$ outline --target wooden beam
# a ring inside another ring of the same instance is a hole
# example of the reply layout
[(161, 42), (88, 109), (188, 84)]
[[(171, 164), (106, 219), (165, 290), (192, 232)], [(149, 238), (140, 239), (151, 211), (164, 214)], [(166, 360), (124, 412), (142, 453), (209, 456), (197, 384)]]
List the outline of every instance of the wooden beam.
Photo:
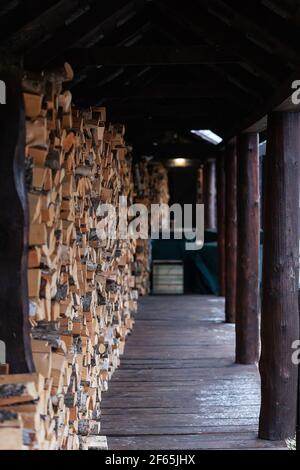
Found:
[(209, 144), (206, 144), (199, 141), (199, 143), (193, 144), (171, 144), (145, 145), (141, 146), (136, 143), (134, 146), (134, 153), (141, 155), (152, 155), (161, 158), (184, 157), (186, 158), (191, 157), (195, 157), (199, 159), (206, 159), (214, 154), (214, 149), (210, 148)]
[(299, 269), (299, 169), (300, 147), (300, 113), (275, 112), (268, 115), (267, 152), (265, 163), (265, 215), (262, 293), (261, 334), (262, 349), (259, 367), (261, 376), (261, 408), (259, 424), (259, 437), (272, 440), (281, 440), (295, 435), (296, 417), (298, 365), (292, 363), (292, 345), (295, 340), (299, 340), (299, 320), (298, 297)]
[[(255, 19), (250, 17), (249, 14), (253, 9), (252, 4), (245, 13), (239, 11), (237, 7), (230, 6), (224, 0), (205, 0), (210, 12), (217, 15), (217, 17), (226, 23), (229, 21), (231, 26), (243, 33), (247, 30), (247, 35), (250, 40), (255, 43), (258, 43), (268, 52), (278, 56), (282, 59), (284, 63), (290, 62), (295, 64), (299, 64), (299, 52), (294, 48), (292, 46), (285, 43), (279, 38), (278, 38), (268, 30), (265, 17), (260, 17), (256, 14)], [(242, 4), (243, 8), (249, 6), (246, 4)]]
[(236, 291), (236, 362), (242, 364), (251, 364), (257, 362), (259, 351), (259, 327), (258, 323), (259, 309), (259, 253), (260, 221), (259, 198), (259, 134), (241, 134), (237, 140), (237, 268)]
[(233, 89), (225, 86), (219, 86), (218, 84), (202, 83), (187, 82), (185, 85), (172, 83), (164, 84), (157, 84), (140, 90), (135, 87), (128, 87), (121, 89), (103, 88), (98, 90), (98, 94), (102, 94), (106, 101), (124, 98), (129, 101), (148, 99), (195, 99), (212, 98), (216, 99), (220, 98), (237, 99), (245, 98), (245, 94), (240, 93), (235, 93)]
[[(192, 43), (198, 42), (199, 37), (212, 47), (216, 47), (223, 46), (223, 41), (218, 37), (211, 37), (209, 33), (210, 29), (209, 27), (206, 34), (198, 30), (195, 24), (195, 29), (191, 28), (189, 23), (180, 20), (180, 15), (174, 15), (171, 8), (166, 8), (165, 1), (163, 5), (159, 2), (153, 1), (151, 6), (155, 7), (154, 12), (157, 25), (157, 20), (164, 31), (168, 28), (168, 37), (175, 46), (180, 46), (188, 41)], [(239, 77), (236, 72), (236, 69), (229, 71), (228, 68), (224, 70), (221, 65), (214, 65), (210, 64), (207, 69), (212, 71), (211, 77), (211, 82), (218, 81), (218, 85), (215, 86), (216, 89), (226, 87), (233, 87), (236, 91), (237, 97), (242, 94), (248, 96), (241, 98), (243, 102), (251, 97), (256, 99), (262, 101), (266, 94), (265, 90), (258, 88), (256, 83), (253, 80), (253, 73), (257, 79), (257, 73), (252, 72), (251, 81), (247, 76)], [(202, 71), (194, 70), (197, 76), (200, 83), (202, 76)], [(232, 44), (226, 46), (228, 51), (232, 52)], [(239, 65), (245, 66), (245, 62)], [(274, 81), (274, 77), (271, 79)]]
[(236, 143), (235, 142), (227, 146), (225, 163), (226, 181), (226, 231), (225, 236), (226, 258), (226, 288), (225, 311), (225, 320), (229, 323), (234, 323), (236, 318), (236, 273), (237, 251), (237, 200), (236, 187), (237, 173)]
[(149, 117), (140, 115), (124, 116), (116, 114), (113, 115), (109, 114), (109, 119), (113, 122), (119, 122), (125, 124), (127, 130), (132, 133), (136, 140), (137, 135), (142, 135), (143, 132), (152, 130), (157, 131), (172, 131), (176, 133), (181, 131), (185, 131), (189, 132), (192, 129), (201, 129), (208, 128), (220, 133), (221, 133), (221, 125), (222, 121), (217, 119), (216, 116), (204, 117), (183, 117), (171, 116), (167, 118), (162, 116), (157, 116), (153, 119), (149, 119)]
[(34, 371), (31, 349), (30, 337), (29, 308), (27, 282), (28, 221), (28, 215), (27, 192), (25, 186), (25, 122), (23, 100), (20, 79), (11, 72), (1, 72), (0, 77), (6, 85), (6, 104), (0, 106), (0, 125), (2, 136), (0, 150), (0, 282), (0, 340), (5, 342), (7, 355), (6, 360), (9, 365), (11, 373), (24, 373)]
[[(138, 102), (129, 106), (131, 107), (126, 106), (126, 102), (111, 104), (110, 109), (110, 115), (129, 116), (135, 115), (140, 116), (148, 116), (152, 117), (159, 116), (171, 117), (179, 114), (182, 117), (208, 117), (213, 116), (213, 112), (211, 108), (202, 108), (199, 102), (194, 103), (184, 102), (179, 104), (176, 99), (174, 103), (154, 103), (150, 101), (146, 103)], [(218, 118), (222, 119), (226, 118), (226, 103), (222, 107), (219, 105), (218, 114)]]
[(204, 213), (205, 229), (216, 229), (216, 164), (215, 159), (209, 159), (204, 166)]
[(37, 42), (44, 38), (54, 30), (63, 26), (67, 18), (76, 11), (87, 7), (86, 2), (80, 2), (84, 4), (81, 7), (79, 0), (71, 0), (67, 2), (64, 0), (60, 0), (50, 7), (36, 16), (30, 21), (25, 23), (20, 29), (13, 33), (8, 35), (1, 45), (4, 50), (9, 50), (14, 53), (22, 51), (27, 51), (32, 47), (37, 44)]
[(264, 104), (244, 119), (237, 120), (235, 125), (229, 134), (224, 139), (224, 141), (228, 141), (241, 132), (249, 133), (256, 132), (264, 132), (267, 128), (268, 114), (274, 111), (288, 111), (295, 112), (300, 110), (300, 105), (294, 103), (292, 98), (294, 90), (292, 85), (295, 80), (299, 80), (300, 73), (300, 69), (299, 69), (289, 77)]
[(240, 61), (233, 55), (210, 47), (202, 46), (174, 47), (170, 46), (140, 47), (106, 47), (94, 46), (87, 49), (70, 49), (66, 55), (67, 59), (74, 67), (92, 65), (98, 66), (101, 65), (172, 65), (202, 64), (221, 63), (236, 63)]
[[(79, 42), (83, 42), (85, 38), (91, 44), (93, 37), (94, 42), (98, 41), (103, 35), (103, 29), (107, 30), (111, 30), (115, 28), (117, 20), (128, 14), (134, 7), (134, 2), (129, 2), (126, 0), (115, 0), (112, 2), (100, 2), (96, 0), (89, 7), (84, 14), (75, 19), (53, 33), (53, 35), (35, 48), (29, 51), (25, 58), (25, 64), (27, 68), (31, 68), (40, 69), (62, 55), (68, 48), (73, 47)], [(142, 0), (138, 0), (136, 4), (141, 4)]]
[(225, 236), (226, 206), (225, 202), (226, 194), (225, 164), (225, 156), (223, 151), (217, 158), (217, 218), (218, 240), (218, 263), (219, 285), (219, 294), (224, 297), (226, 292), (225, 283)]
[(241, 67), (245, 68), (256, 77), (259, 76), (273, 86), (277, 86), (279, 82), (277, 78), (278, 72), (278, 65), (272, 56), (251, 43), (247, 39), (226, 26), (203, 8), (199, 11), (199, 6), (195, 3), (190, 2), (188, 7), (176, 5), (170, 0), (155, 0), (156, 6), (168, 16), (175, 17), (178, 24), (181, 24), (188, 28), (203, 39), (212, 46), (222, 46), (223, 50), (229, 51), (239, 57)]

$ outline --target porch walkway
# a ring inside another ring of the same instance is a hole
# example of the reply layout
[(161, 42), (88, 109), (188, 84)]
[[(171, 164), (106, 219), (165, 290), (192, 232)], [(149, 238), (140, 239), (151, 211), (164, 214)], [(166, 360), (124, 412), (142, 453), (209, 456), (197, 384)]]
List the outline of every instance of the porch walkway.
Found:
[(109, 393), (104, 394), (102, 405), (103, 410), (101, 434), (107, 435), (109, 449), (117, 450), (124, 449), (250, 449), (283, 448), (282, 444), (256, 439), (258, 423), (260, 392), (258, 371), (255, 366), (234, 365), (234, 326), (222, 323), (223, 317), (224, 301), (218, 297), (198, 296), (152, 296), (141, 299), (133, 334), (128, 340), (120, 368), (115, 374), (109, 385)]

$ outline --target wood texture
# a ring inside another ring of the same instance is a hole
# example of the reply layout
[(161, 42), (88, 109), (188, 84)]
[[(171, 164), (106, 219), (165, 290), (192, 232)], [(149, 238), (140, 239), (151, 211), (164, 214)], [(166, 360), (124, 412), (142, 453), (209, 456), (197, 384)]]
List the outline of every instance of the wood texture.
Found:
[(236, 189), (237, 172), (236, 149), (236, 143), (228, 145), (225, 160), (226, 184), (226, 229), (225, 238), (226, 260), (226, 291), (225, 314), (226, 322), (233, 323), (235, 322), (236, 314), (236, 273), (237, 251), (237, 212)]
[(204, 200), (205, 222), (205, 229), (216, 229), (216, 164), (215, 160), (209, 160), (204, 166)]
[(219, 292), (220, 296), (225, 296), (226, 289), (225, 286), (225, 216), (226, 204), (225, 200), (226, 194), (225, 164), (225, 156), (223, 152), (222, 154), (218, 156), (217, 163), (217, 218), (218, 240), (218, 262), (219, 284)]
[(285, 448), (282, 442), (274, 443), (256, 439), (260, 398), (259, 387), (259, 376), (255, 365), (234, 365), (234, 326), (223, 323), (224, 307), (223, 299), (205, 296), (156, 296), (141, 298), (133, 336), (129, 338), (126, 350), (120, 368), (111, 380), (109, 394), (104, 395), (102, 405), (102, 425), (101, 432), (108, 436), (108, 447), (112, 450), (159, 449), (268, 449)]
[(299, 245), (299, 174), (300, 138), (300, 118), (299, 113), (290, 113), (276, 112), (269, 115), (268, 124), (265, 189), (265, 216), (262, 293), (262, 320), (261, 330), (262, 352), (260, 362), (262, 400), (259, 433), (260, 437), (267, 439), (277, 439), (289, 437), (295, 435), (298, 367), (292, 363), (291, 357), (293, 341), (299, 339), (298, 281)]
[(173, 47), (165, 46), (155, 47), (106, 47), (92, 46), (88, 51), (74, 48), (68, 52), (68, 57), (72, 59), (72, 63), (76, 66), (108, 65), (112, 66), (121, 65), (153, 65), (204, 64), (227, 63), (235, 63), (239, 62), (236, 56), (219, 51), (215, 51), (213, 48), (205, 46)]
[(0, 107), (1, 144), (0, 149), (0, 249), (0, 339), (6, 343), (6, 360), (9, 364), (11, 373), (21, 373), (30, 372), (34, 370), (30, 345), (29, 326), (27, 275), (28, 214), (27, 194), (25, 188), (24, 164), (25, 134), (25, 122), (23, 101), (20, 80), (14, 72), (1, 73), (0, 77), (6, 84), (6, 104)]
[(259, 306), (259, 246), (260, 226), (259, 197), (259, 134), (241, 134), (237, 140), (237, 278), (236, 283), (237, 287), (236, 298), (236, 362), (244, 364), (254, 363), (258, 360), (259, 350), (259, 326), (258, 322)]

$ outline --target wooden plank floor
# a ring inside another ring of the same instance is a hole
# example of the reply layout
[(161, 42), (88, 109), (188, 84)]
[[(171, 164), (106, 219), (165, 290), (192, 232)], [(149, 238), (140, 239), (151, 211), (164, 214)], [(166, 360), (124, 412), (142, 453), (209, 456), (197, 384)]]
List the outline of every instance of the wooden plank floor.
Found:
[(102, 405), (102, 424), (101, 433), (108, 436), (108, 447), (115, 450), (126, 449), (266, 449), (283, 448), (283, 444), (256, 439), (260, 397), (258, 372), (256, 366), (234, 365), (234, 325), (223, 323), (224, 300), (216, 297), (200, 296), (152, 296), (141, 299), (133, 334), (129, 337), (119, 370), (115, 374), (109, 385), (109, 391), (104, 394)]

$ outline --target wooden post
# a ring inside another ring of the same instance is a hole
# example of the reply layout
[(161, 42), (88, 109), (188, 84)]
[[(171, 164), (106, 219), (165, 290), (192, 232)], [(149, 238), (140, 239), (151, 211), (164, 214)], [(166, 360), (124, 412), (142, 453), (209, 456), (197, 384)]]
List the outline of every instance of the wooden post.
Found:
[(259, 197), (259, 138), (257, 133), (253, 134), (241, 134), (237, 140), (237, 268), (236, 291), (236, 363), (249, 364), (258, 362), (259, 346), (259, 325), (258, 321), (259, 309), (259, 246), (260, 224)]
[(216, 229), (216, 169), (215, 160), (209, 160), (204, 167), (204, 197), (205, 225), (205, 229)]
[(227, 323), (234, 323), (236, 316), (236, 271), (237, 249), (237, 215), (236, 192), (237, 167), (236, 156), (236, 141), (228, 146), (226, 153), (225, 163), (226, 185), (226, 213), (225, 236), (226, 264), (226, 289), (225, 312), (225, 318)]
[(218, 240), (218, 259), (219, 281), (219, 292), (220, 296), (225, 296), (225, 198), (226, 194), (225, 189), (225, 157), (223, 152), (222, 154), (218, 156), (217, 163), (217, 218)]
[(284, 439), (295, 435), (297, 395), (298, 366), (292, 362), (292, 343), (299, 338), (298, 282), (299, 242), (299, 232), (298, 228), (299, 216), (299, 178), (300, 138), (300, 113), (288, 112), (274, 112), (268, 116), (267, 147), (267, 153), (265, 165), (265, 223), (263, 264), (261, 334), (262, 350), (260, 364), (262, 402), (261, 407), (259, 426), (259, 437), (272, 440)]
[(27, 194), (25, 186), (25, 124), (23, 100), (20, 82), (13, 73), (0, 73), (0, 79), (6, 84), (6, 104), (0, 106), (0, 124), (1, 134), (0, 157), (0, 340), (5, 341), (6, 351), (6, 360), (9, 365), (11, 373), (24, 373), (34, 371), (30, 342), (29, 305), (27, 283), (27, 261), (28, 215)]

